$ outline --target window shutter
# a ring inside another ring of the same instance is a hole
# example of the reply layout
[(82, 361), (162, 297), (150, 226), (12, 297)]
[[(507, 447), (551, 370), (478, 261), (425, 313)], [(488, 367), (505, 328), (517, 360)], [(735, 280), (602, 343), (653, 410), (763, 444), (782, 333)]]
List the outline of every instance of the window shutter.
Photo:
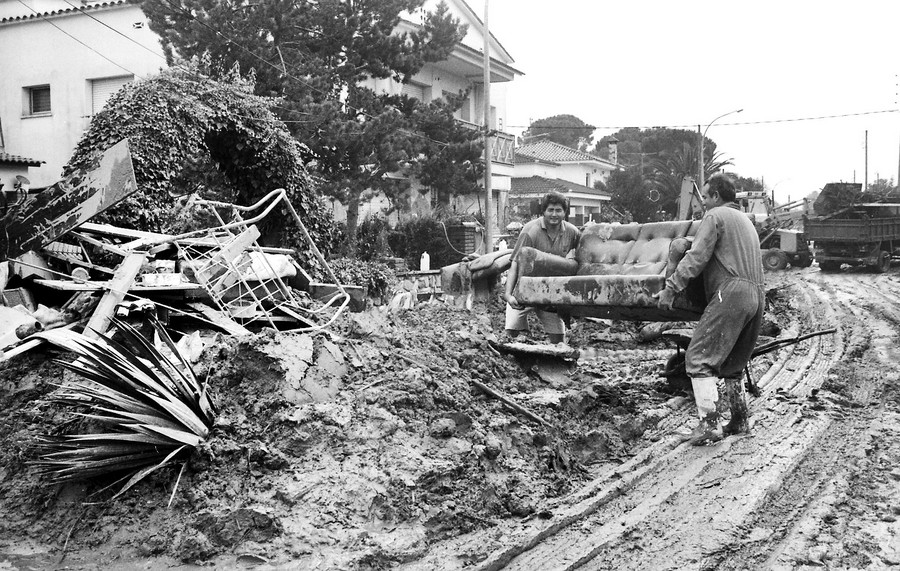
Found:
[(406, 95), (409, 97), (417, 99), (424, 102), (425, 101), (424, 90), (424, 86), (410, 83), (401, 84), (401, 94)]
[(91, 80), (91, 91), (92, 101), (91, 114), (94, 115), (100, 111), (112, 95), (116, 92), (123, 86), (133, 81), (133, 75)]

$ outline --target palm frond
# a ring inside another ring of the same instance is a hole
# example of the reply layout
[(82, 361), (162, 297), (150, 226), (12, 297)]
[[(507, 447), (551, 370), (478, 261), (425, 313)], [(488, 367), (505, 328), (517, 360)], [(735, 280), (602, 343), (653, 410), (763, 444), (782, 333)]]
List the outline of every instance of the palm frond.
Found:
[[(113, 498), (118, 497), (154, 471), (177, 462), (184, 462), (207, 437), (214, 423), (216, 408), (207, 391), (197, 380), (188, 362), (179, 354), (175, 344), (162, 326), (154, 318), (153, 327), (175, 357), (174, 361), (158, 350), (154, 344), (129, 325), (118, 320), (112, 321), (124, 340), (121, 344), (105, 334), (96, 339), (65, 329), (46, 330), (33, 336), (74, 353), (78, 358), (71, 362), (59, 361), (63, 366), (85, 378), (61, 386), (51, 397), (52, 402), (73, 408), (73, 414), (103, 428), (99, 432), (39, 438), (37, 442), (40, 454), (34, 464), (53, 482), (81, 480), (114, 473), (124, 474), (118, 482), (126, 482)], [(138, 355), (128, 349), (128, 345), (138, 348)]]

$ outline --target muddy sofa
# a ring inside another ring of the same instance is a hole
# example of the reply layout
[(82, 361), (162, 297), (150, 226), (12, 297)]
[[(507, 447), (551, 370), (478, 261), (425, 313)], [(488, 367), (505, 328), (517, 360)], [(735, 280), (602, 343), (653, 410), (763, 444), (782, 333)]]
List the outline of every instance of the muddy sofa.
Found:
[(552, 309), (563, 315), (586, 316), (614, 319), (645, 321), (691, 321), (699, 319), (706, 304), (701, 277), (691, 281), (687, 289), (678, 295), (671, 310), (660, 310), (653, 295), (664, 288), (666, 279), (688, 249), (699, 225), (699, 221), (670, 221), (653, 223), (620, 225), (596, 224), (585, 228), (574, 260), (566, 260), (529, 248), (523, 248), (518, 257), (519, 276), (513, 296), (523, 305)]

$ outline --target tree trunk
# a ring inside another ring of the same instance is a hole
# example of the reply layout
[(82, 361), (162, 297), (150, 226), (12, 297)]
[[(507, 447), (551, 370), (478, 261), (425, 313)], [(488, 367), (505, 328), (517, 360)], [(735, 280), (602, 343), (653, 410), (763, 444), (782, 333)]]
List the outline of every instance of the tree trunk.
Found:
[(355, 258), (357, 253), (357, 245), (356, 232), (359, 220), (359, 210), (362, 190), (356, 189), (349, 189), (347, 197), (347, 210), (346, 233), (345, 248), (347, 256), (351, 258)]

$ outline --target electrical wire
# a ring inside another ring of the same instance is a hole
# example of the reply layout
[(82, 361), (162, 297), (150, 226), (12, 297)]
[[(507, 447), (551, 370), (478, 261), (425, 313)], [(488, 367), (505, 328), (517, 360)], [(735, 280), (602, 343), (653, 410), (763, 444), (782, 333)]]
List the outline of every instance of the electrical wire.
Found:
[[(885, 109), (887, 110), (868, 111), (851, 113), (805, 117), (751, 121), (723, 123), (717, 123), (716, 126), (739, 126), (796, 122), (842, 118), (900, 112), (900, 109)], [(613, 126), (597, 126), (589, 125), (582, 127), (567, 125), (554, 125), (540, 125), (538, 129), (568, 129), (617, 130), (635, 128), (644, 130), (661, 128), (676, 129), (692, 129), (699, 124), (681, 125), (664, 125), (642, 126), (633, 125)], [(530, 129), (532, 126), (514, 125), (507, 125), (507, 128), (517, 128)]]
[(22, 0), (16, 0), (21, 4), (43, 20), (70, 38), (97, 55), (116, 66), (136, 77), (144, 80), (144, 77), (132, 71), (126, 67), (111, 59), (99, 51), (93, 48), (61, 28), (54, 23), (45, 15), (36, 11)]

